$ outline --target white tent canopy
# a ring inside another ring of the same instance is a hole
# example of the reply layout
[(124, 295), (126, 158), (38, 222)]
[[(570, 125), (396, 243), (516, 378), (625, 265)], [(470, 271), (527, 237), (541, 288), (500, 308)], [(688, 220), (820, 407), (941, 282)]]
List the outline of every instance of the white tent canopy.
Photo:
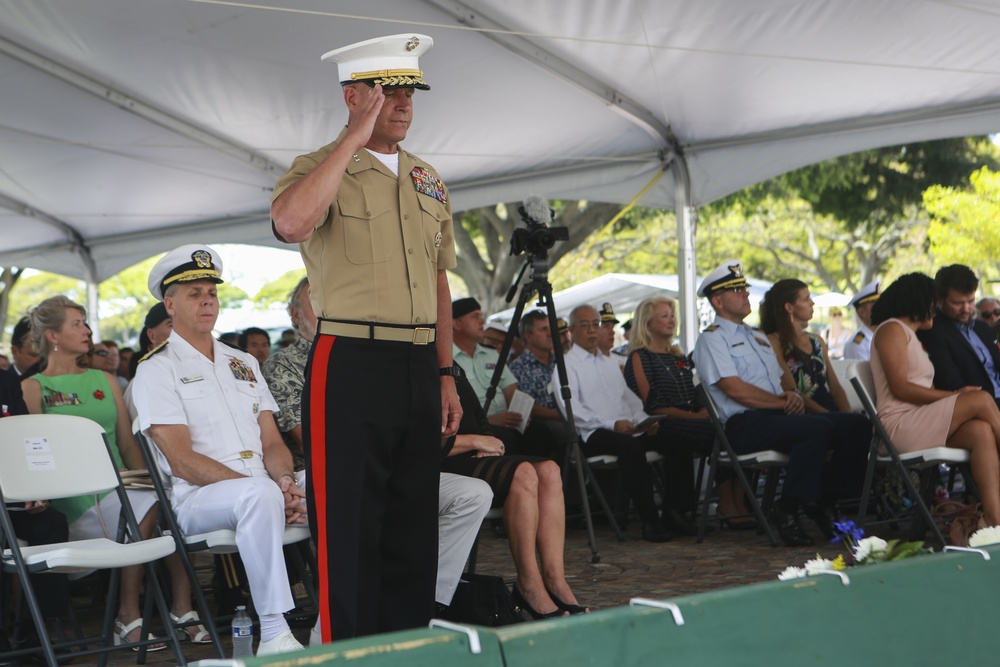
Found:
[(415, 124), (404, 145), (440, 169), (458, 210), (536, 195), (627, 203), (664, 168), (668, 172), (647, 191), (640, 203), (679, 211), (679, 254), (682, 292), (692, 292), (696, 207), (751, 184), (816, 161), (870, 147), (996, 131), (1000, 126), (1000, 6), (988, 0), (699, 0), (338, 0), (272, 0), (268, 3), (203, 0), (0, 0), (0, 265), (19, 264), (99, 281), (153, 253), (190, 240), (273, 244), (267, 214), (270, 189), (294, 156), (333, 140), (346, 119), (333, 68), (318, 58), (331, 48), (382, 34), (419, 31), (434, 36), (435, 48), (420, 62), (434, 90), (417, 95)]

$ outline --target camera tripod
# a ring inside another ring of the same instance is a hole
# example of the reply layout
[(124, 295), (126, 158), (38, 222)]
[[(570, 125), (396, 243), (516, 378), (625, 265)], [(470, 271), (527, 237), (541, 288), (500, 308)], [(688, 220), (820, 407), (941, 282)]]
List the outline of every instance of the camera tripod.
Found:
[(587, 491), (589, 486), (609, 520), (619, 541), (624, 541), (624, 536), (582, 452), (572, 412), (571, 397), (563, 352), (558, 334), (557, 319), (552, 294), (552, 287), (548, 280), (548, 258), (544, 254), (540, 256), (529, 256), (507, 294), (507, 302), (511, 301), (519, 283), (529, 265), (533, 268), (529, 281), (522, 286), (516, 307), (502, 346), (497, 364), (486, 393), (483, 409), (487, 412), (494, 397), (526, 304), (537, 294), (537, 305), (545, 307), (552, 337), (560, 393), (565, 406), (564, 422), (567, 426), (566, 456), (562, 467), (564, 488), (566, 488), (570, 469), (574, 469), (579, 489), (593, 563), (600, 562), (600, 557), (596, 545), (593, 523)]

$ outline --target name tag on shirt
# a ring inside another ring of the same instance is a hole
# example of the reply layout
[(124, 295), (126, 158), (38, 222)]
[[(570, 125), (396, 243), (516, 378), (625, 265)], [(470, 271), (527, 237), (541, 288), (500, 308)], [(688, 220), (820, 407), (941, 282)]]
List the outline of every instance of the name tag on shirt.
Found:
[(184, 377), (180, 378), (183, 384), (188, 384), (196, 382), (203, 381), (204, 380), (203, 376), (199, 375), (195, 376)]

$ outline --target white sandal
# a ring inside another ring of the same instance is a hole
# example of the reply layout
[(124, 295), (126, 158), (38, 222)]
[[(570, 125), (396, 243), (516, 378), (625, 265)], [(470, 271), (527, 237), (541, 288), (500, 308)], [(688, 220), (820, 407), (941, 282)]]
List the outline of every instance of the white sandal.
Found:
[[(182, 639), (187, 639), (196, 644), (208, 644), (212, 642), (211, 636), (204, 625), (200, 624), (185, 626), (179, 629), (183, 630)], [(192, 610), (180, 617), (170, 614), (171, 618), (175, 624), (179, 625), (194, 621), (200, 621), (200, 617), (197, 611)]]
[[(133, 631), (142, 627), (143, 619), (140, 617), (127, 625), (123, 624), (119, 619), (115, 620), (114, 646), (129, 645), (135, 643), (128, 639), (128, 635)], [(167, 645), (165, 643), (158, 646), (154, 645), (146, 645), (146, 652), (154, 652), (167, 649)], [(148, 639), (153, 640), (160, 639), (149, 632)], [(132, 650), (138, 652), (141, 646), (132, 646)]]

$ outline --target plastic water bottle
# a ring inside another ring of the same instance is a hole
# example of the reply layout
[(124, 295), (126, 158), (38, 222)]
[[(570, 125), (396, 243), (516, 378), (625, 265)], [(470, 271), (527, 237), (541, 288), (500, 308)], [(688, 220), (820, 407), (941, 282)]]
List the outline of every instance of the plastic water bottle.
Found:
[(243, 604), (236, 608), (237, 612), (232, 621), (232, 638), (233, 648), (232, 659), (253, 658), (253, 623)]

